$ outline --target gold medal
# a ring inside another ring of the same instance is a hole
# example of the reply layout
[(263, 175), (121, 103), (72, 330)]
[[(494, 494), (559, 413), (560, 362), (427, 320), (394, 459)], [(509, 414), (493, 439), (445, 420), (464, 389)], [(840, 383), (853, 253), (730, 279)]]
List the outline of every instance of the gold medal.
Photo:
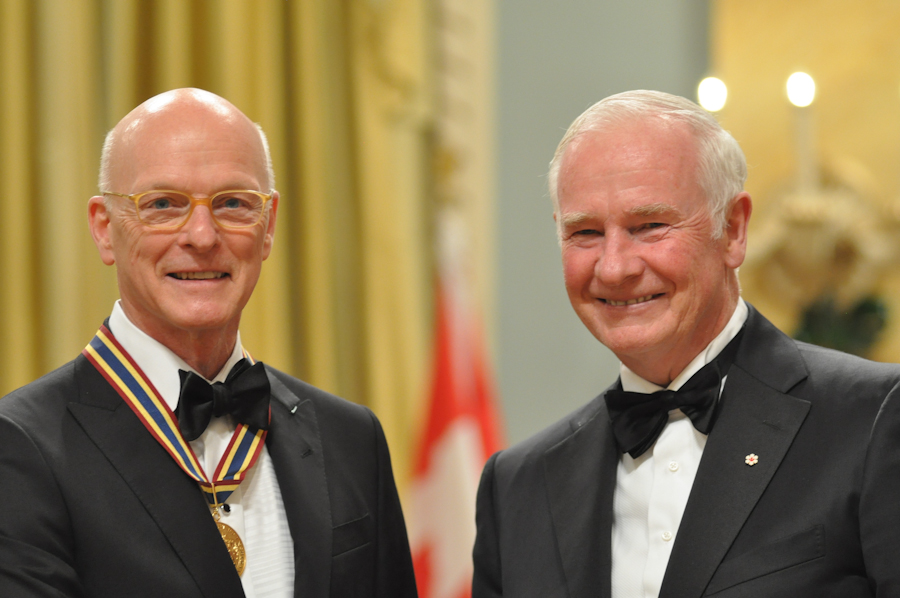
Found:
[(220, 533), (239, 576), (243, 574), (246, 564), (246, 552), (242, 541), (236, 531), (226, 524), (216, 521)]
[(211, 506), (211, 510), (213, 517), (223, 541), (239, 576), (243, 574), (246, 564), (246, 553), (244, 545), (237, 532), (230, 526), (220, 521), (221, 514), (218, 508), (222, 505), (216, 504)]

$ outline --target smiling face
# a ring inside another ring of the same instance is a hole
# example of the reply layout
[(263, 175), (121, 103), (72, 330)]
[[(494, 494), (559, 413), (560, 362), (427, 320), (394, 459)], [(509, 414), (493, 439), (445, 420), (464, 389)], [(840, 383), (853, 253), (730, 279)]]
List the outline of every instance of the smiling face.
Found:
[(585, 133), (571, 143), (562, 161), (558, 186), (559, 210), (556, 216), (559, 226), (565, 282), (570, 301), (584, 325), (628, 367), (646, 379), (665, 386), (721, 331), (735, 309), (739, 294), (735, 270), (743, 260), (746, 244), (746, 225), (750, 212), (749, 196), (740, 193), (727, 213), (727, 228), (721, 239), (713, 239), (714, 229), (706, 198), (696, 179), (697, 167), (695, 144), (685, 125), (656, 118), (610, 126), (604, 130)]
[[(184, 226), (174, 230), (154, 230), (139, 222), (131, 200), (112, 196), (92, 198), (89, 205), (91, 231), (105, 264), (116, 264), (122, 306), (131, 321), (149, 335), (172, 349), (189, 339), (216, 336), (233, 341), (244, 308), (260, 275), (261, 265), (271, 252), (278, 198), (276, 194), (260, 223), (248, 229), (224, 229), (215, 224), (207, 206), (197, 206)], [(117, 127), (110, 162), (108, 191), (129, 194), (156, 189), (171, 189), (203, 197), (228, 189), (246, 189), (269, 193), (265, 156), (260, 136), (254, 125), (234, 107), (215, 96), (181, 90), (150, 101), (134, 111)]]

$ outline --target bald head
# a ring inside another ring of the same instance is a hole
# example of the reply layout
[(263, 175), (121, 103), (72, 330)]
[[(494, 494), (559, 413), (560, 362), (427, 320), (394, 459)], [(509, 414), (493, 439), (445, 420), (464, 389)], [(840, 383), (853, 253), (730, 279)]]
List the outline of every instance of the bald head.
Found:
[[(115, 265), (122, 308), (129, 320), (211, 380), (221, 368), (234, 348), (242, 311), (253, 291), (273, 243), (279, 195), (272, 187), (265, 142), (257, 127), (233, 105), (214, 94), (194, 89), (179, 89), (156, 96), (134, 109), (111, 131), (104, 146), (100, 193), (88, 200), (88, 219), (93, 238), (105, 265)], [(247, 207), (249, 194), (260, 200), (260, 195), (267, 197), (253, 225), (233, 227), (217, 218), (216, 212), (231, 217)], [(173, 216), (176, 203), (189, 198), (189, 211), (177, 226), (155, 226), (140, 215)], [(153, 194), (145, 202), (137, 198), (152, 192), (174, 192)]]
[[(268, 192), (274, 188), (274, 174), (267, 140), (263, 131), (231, 103), (215, 94), (194, 87), (168, 91), (148, 99), (125, 116), (107, 135), (102, 149), (99, 182), (100, 190), (132, 193), (137, 190), (126, 190), (116, 187), (124, 180), (134, 180), (133, 168), (141, 162), (136, 157), (149, 151), (158, 151), (161, 145), (185, 139), (211, 129), (246, 146), (246, 151), (258, 159), (260, 172), (259, 191)], [(209, 148), (212, 154), (216, 148)]]

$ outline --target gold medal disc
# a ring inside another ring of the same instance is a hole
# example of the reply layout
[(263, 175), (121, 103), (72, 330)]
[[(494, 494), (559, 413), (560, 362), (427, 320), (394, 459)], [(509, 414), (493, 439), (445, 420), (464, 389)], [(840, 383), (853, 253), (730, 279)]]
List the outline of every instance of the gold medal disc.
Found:
[(246, 564), (246, 552), (242, 541), (236, 531), (231, 527), (226, 524), (216, 521), (220, 533), (239, 576), (243, 574)]

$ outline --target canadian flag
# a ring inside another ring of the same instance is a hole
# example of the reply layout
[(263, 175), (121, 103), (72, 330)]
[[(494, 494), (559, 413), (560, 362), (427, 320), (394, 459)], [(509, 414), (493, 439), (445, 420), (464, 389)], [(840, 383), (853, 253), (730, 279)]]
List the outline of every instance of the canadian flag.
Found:
[(437, 286), (436, 322), (433, 376), (426, 427), (416, 460), (409, 504), (408, 525), (419, 594), (420, 598), (465, 598), (471, 595), (472, 567), (471, 553), (475, 538), (475, 499), (483, 465), (491, 454), (502, 447), (499, 426), (488, 368), (483, 333), (479, 320), (473, 313), (464, 267), (465, 233), (461, 218), (450, 208), (445, 208), (438, 218), (438, 250), (439, 272)]

